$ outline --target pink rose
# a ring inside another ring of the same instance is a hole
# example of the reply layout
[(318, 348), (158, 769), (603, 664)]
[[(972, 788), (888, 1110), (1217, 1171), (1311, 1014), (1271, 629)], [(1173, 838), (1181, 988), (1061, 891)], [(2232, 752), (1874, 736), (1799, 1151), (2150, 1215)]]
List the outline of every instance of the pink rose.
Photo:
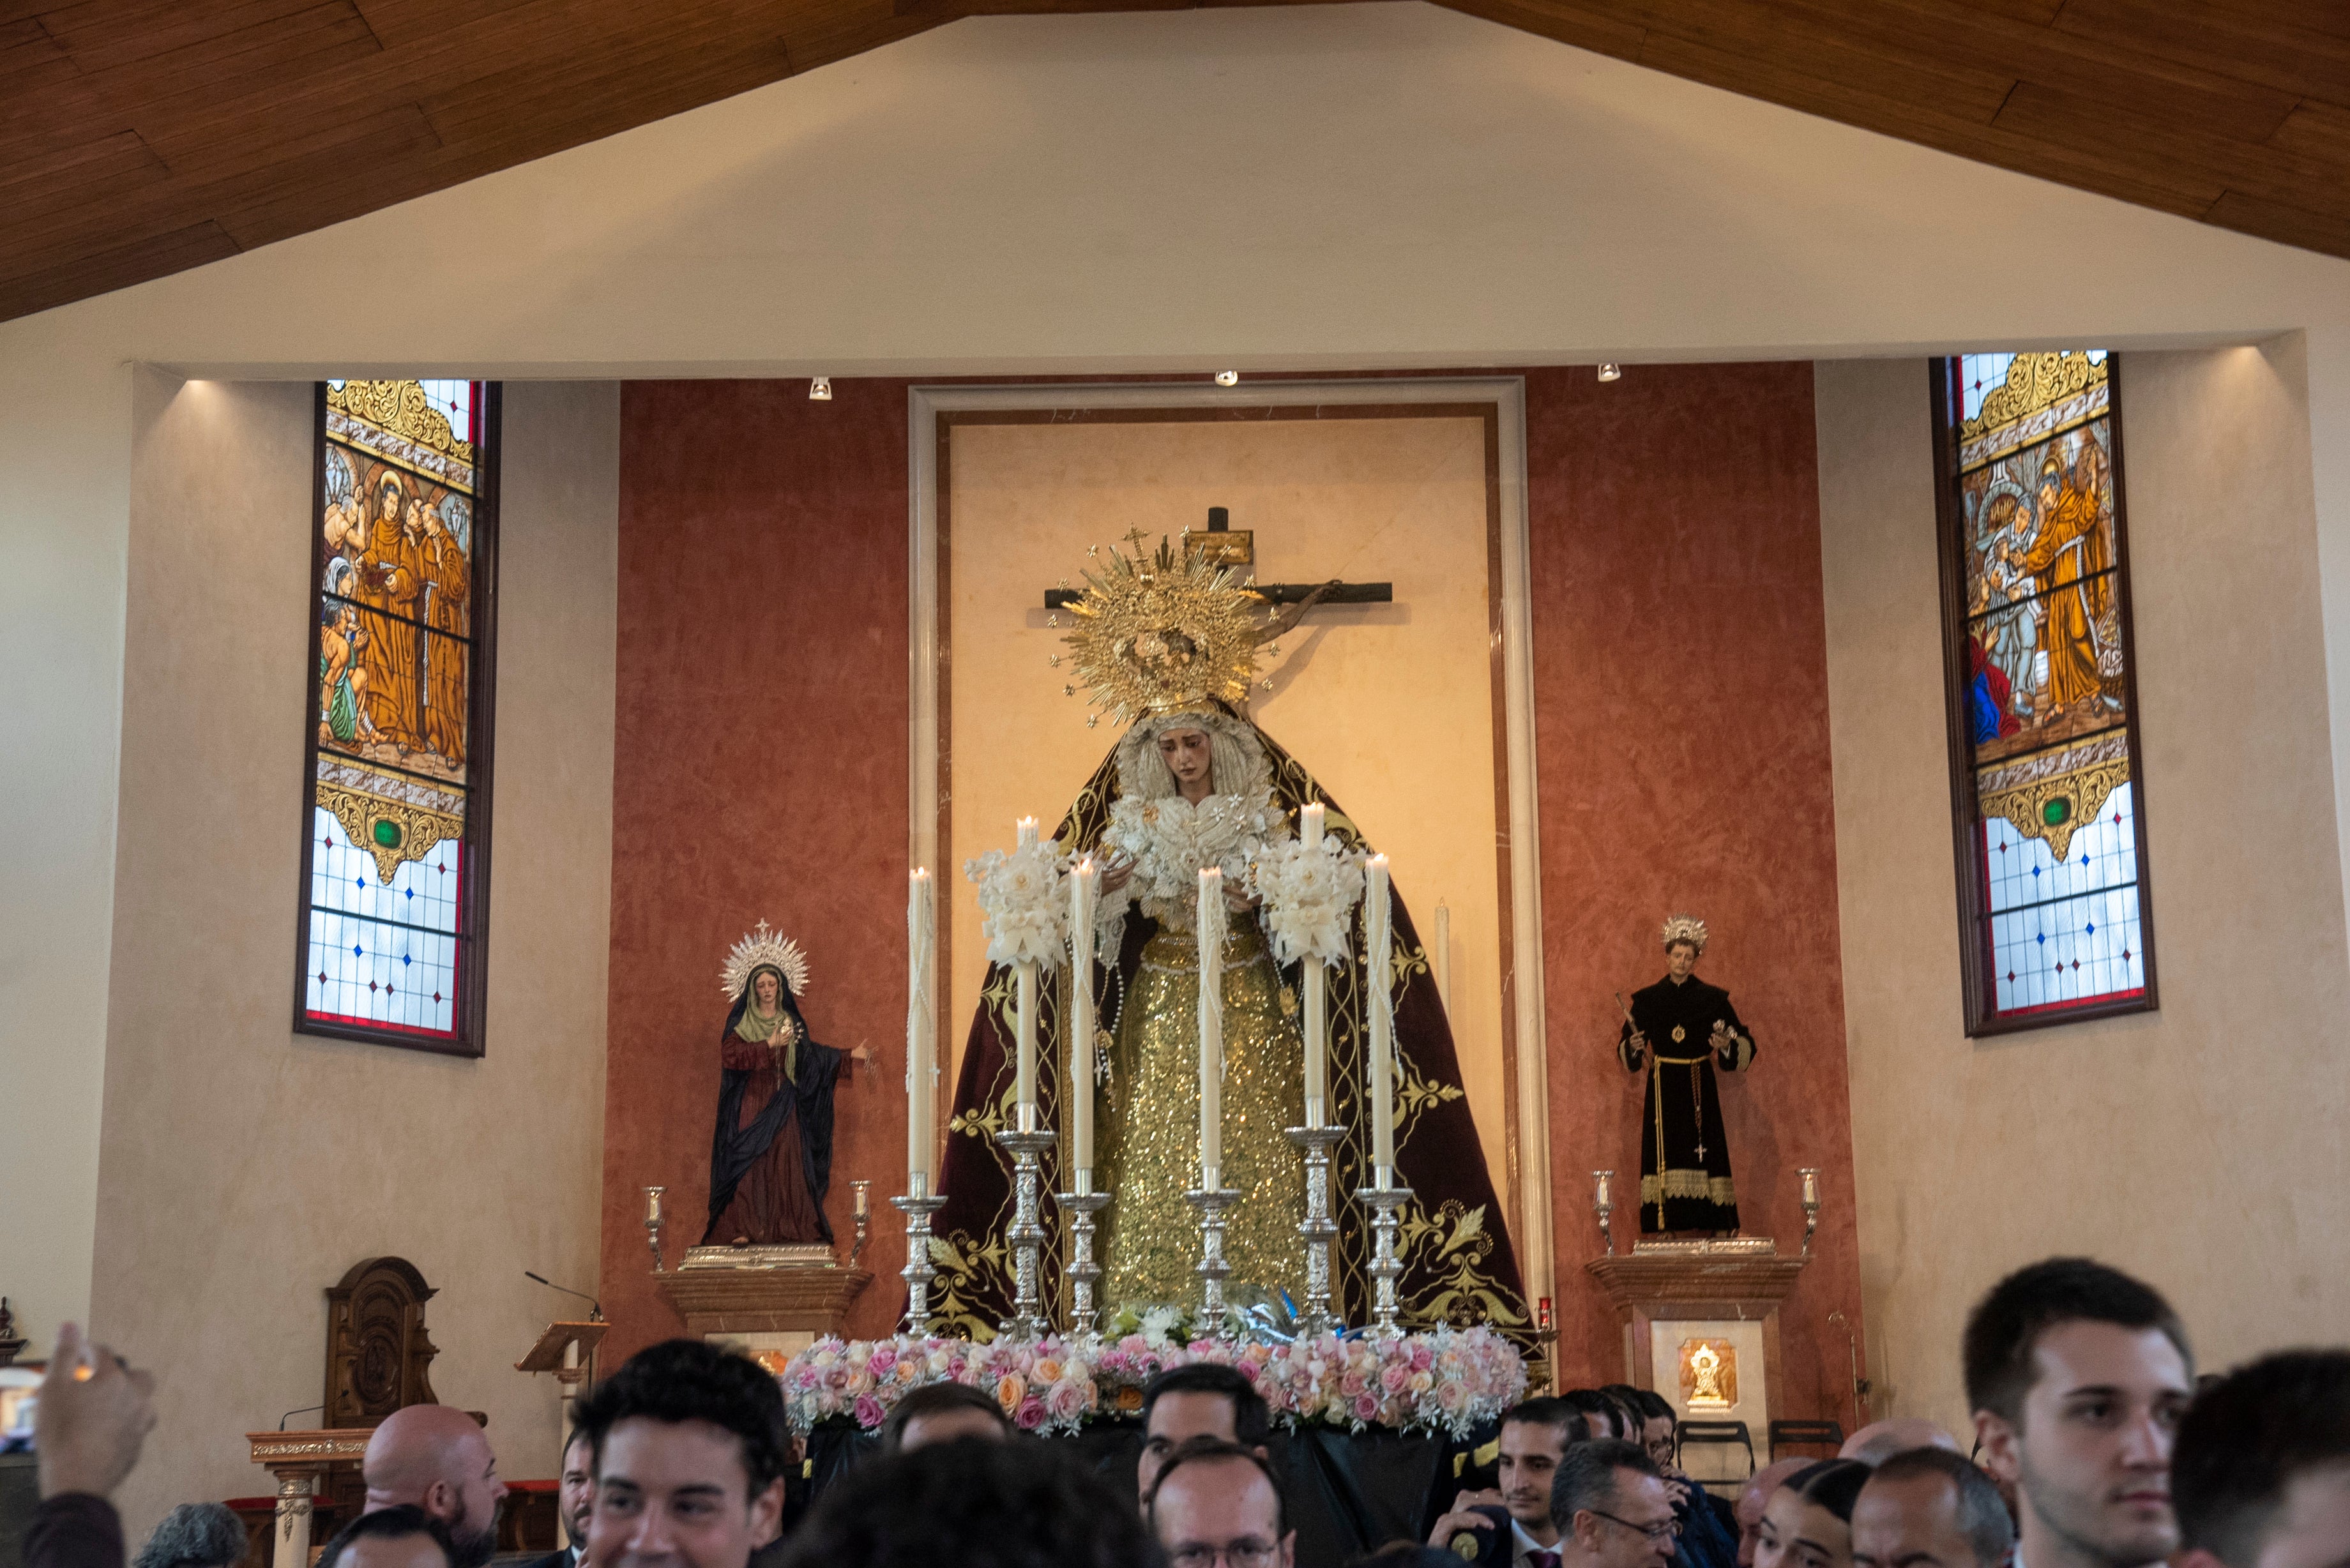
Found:
[(869, 1369), (877, 1378), (886, 1376), (896, 1366), (898, 1356), (895, 1348), (889, 1345), (880, 1345), (876, 1347), (868, 1362)]
[(1426, 1370), (1433, 1365), (1434, 1354), (1430, 1345), (1423, 1342), (1412, 1344), (1410, 1350), (1411, 1366), (1418, 1370)]
[(1092, 1388), (1087, 1385), (1071, 1382), (1058, 1385), (1052, 1389), (1045, 1402), (1046, 1408), (1055, 1418), (1060, 1420), (1072, 1420), (1084, 1414), (1094, 1403)]
[(869, 1393), (859, 1397), (855, 1402), (854, 1417), (860, 1427), (868, 1430), (880, 1427), (885, 1421), (887, 1414), (879, 1400)]
[(1377, 1419), (1379, 1410), (1379, 1401), (1369, 1394), (1361, 1394), (1354, 1399), (1353, 1412), (1357, 1419), (1367, 1422)]
[(1350, 1397), (1363, 1394), (1367, 1386), (1366, 1378), (1361, 1371), (1349, 1367), (1339, 1379), (1339, 1388), (1342, 1393)]
[(1253, 1385), (1260, 1383), (1260, 1366), (1255, 1362), (1245, 1358), (1232, 1364)]
[(1380, 1376), (1381, 1386), (1390, 1394), (1401, 1392), (1407, 1386), (1411, 1376), (1409, 1368), (1406, 1365), (1391, 1364), (1385, 1368)]
[(1044, 1400), (1032, 1395), (1021, 1402), (1014, 1417), (1014, 1423), (1023, 1430), (1034, 1430), (1042, 1424), (1045, 1414), (1045, 1407)]

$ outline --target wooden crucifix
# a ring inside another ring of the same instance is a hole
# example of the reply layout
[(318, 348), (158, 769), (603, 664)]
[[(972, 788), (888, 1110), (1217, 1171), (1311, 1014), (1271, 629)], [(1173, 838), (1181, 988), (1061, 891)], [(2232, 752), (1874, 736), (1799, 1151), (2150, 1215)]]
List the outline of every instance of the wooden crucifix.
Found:
[[(1304, 606), (1313, 603), (1392, 603), (1392, 583), (1385, 582), (1351, 584), (1336, 580), (1320, 584), (1265, 584), (1249, 579), (1245, 586), (1269, 604)], [(1232, 530), (1227, 507), (1210, 507), (1205, 532), (1186, 531), (1183, 540), (1186, 560), (1201, 554), (1220, 565), (1253, 569), (1253, 530)], [(1045, 607), (1051, 611), (1067, 607), (1082, 598), (1083, 589), (1048, 588), (1044, 595)], [(1127, 536), (1139, 546), (1143, 534), (1139, 528)]]

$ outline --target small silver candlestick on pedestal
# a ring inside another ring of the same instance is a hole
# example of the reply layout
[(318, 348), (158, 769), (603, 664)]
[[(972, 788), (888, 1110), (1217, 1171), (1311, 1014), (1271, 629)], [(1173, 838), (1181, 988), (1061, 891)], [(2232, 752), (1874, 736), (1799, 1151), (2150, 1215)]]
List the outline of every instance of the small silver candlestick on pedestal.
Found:
[(854, 1239), (846, 1267), (856, 1269), (869, 1240), (870, 1228), (869, 1214), (869, 1180), (860, 1179), (850, 1182), (853, 1198)]
[(1317, 1337), (1342, 1326), (1331, 1309), (1332, 1282), (1329, 1251), (1339, 1229), (1332, 1214), (1330, 1175), (1330, 1149), (1344, 1135), (1344, 1128), (1335, 1127), (1303, 1127), (1285, 1129), (1285, 1137), (1303, 1152), (1305, 1165), (1305, 1212), (1297, 1230), (1305, 1245), (1305, 1304), (1295, 1324), (1300, 1336)]
[(1819, 1168), (1799, 1168), (1801, 1181), (1801, 1199), (1805, 1216), (1805, 1226), (1801, 1252), (1807, 1257), (1811, 1252), (1820, 1207)]
[(660, 1186), (649, 1186), (643, 1189), (647, 1196), (647, 1214), (644, 1224), (648, 1233), (648, 1243), (651, 1257), (653, 1272), (659, 1274), (662, 1267), (662, 1236), (664, 1222), (661, 1201), (666, 1188)]
[(907, 1217), (906, 1265), (900, 1272), (908, 1286), (908, 1308), (902, 1323), (902, 1332), (911, 1336), (926, 1336), (930, 1331), (929, 1287), (937, 1272), (931, 1262), (931, 1217), (945, 1202), (944, 1197), (931, 1195), (927, 1173), (910, 1173), (910, 1193), (889, 1200)]
[(1036, 1339), (1050, 1331), (1050, 1323), (1043, 1310), (1041, 1297), (1041, 1247), (1047, 1236), (1041, 1220), (1041, 1154), (1057, 1142), (1056, 1133), (1035, 1127), (1037, 1106), (1031, 1103), (1017, 1107), (1019, 1126), (996, 1133), (995, 1141), (1013, 1154), (1014, 1162), (1014, 1211), (1004, 1236), (1013, 1250), (1014, 1269), (1014, 1313), (1001, 1323), (1001, 1332), (1016, 1339)]
[(1213, 1189), (1196, 1189), (1186, 1192), (1186, 1201), (1201, 1213), (1201, 1257), (1194, 1271), (1201, 1279), (1201, 1300), (1196, 1334), (1221, 1341), (1232, 1338), (1222, 1285), (1231, 1272), (1223, 1252), (1225, 1212), (1241, 1196), (1238, 1190), (1221, 1187)]
[(1374, 1298), (1369, 1332), (1379, 1337), (1395, 1337), (1402, 1334), (1397, 1281), (1404, 1267), (1395, 1249), (1399, 1220), (1396, 1212), (1411, 1194), (1411, 1189), (1397, 1184), (1393, 1167), (1374, 1166), (1374, 1185), (1357, 1190), (1355, 1197), (1373, 1210), (1374, 1251), (1367, 1271), (1374, 1280)]
[(1095, 1289), (1102, 1272), (1093, 1256), (1093, 1242), (1097, 1213), (1109, 1202), (1109, 1195), (1093, 1190), (1091, 1169), (1081, 1168), (1075, 1172), (1075, 1191), (1055, 1194), (1055, 1200), (1067, 1219), (1069, 1237), (1065, 1272), (1070, 1286), (1069, 1334), (1093, 1345), (1100, 1340)]
[(1614, 1255), (1612, 1234), (1612, 1179), (1615, 1173), (1611, 1169), (1592, 1171), (1595, 1187), (1594, 1207), (1602, 1234), (1605, 1253)]

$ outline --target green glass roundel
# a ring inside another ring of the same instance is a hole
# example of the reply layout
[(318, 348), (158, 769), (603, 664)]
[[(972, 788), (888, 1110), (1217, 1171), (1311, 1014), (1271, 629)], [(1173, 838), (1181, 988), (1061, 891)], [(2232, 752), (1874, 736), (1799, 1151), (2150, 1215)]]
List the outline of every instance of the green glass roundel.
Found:
[[(2073, 807), (2069, 797), (2060, 795), (2048, 801), (2042, 809), (2043, 821), (2051, 827), (2061, 826), (2071, 818)], [(379, 824), (379, 836), (382, 826), (389, 825)]]
[(372, 824), (371, 835), (376, 844), (386, 849), (397, 849), (402, 842), (404, 835), (399, 825), (388, 819), (379, 819)]

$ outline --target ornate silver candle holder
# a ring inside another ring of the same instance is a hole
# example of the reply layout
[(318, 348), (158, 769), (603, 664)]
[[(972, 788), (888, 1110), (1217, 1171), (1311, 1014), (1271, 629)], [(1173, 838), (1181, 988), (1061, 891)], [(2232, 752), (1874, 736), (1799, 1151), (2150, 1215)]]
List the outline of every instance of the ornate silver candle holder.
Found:
[(659, 1275), (662, 1267), (662, 1241), (664, 1223), (661, 1202), (665, 1188), (660, 1186), (650, 1186), (644, 1189), (648, 1201), (648, 1212), (644, 1224), (647, 1231), (653, 1272)]
[(1805, 1226), (1801, 1251), (1807, 1257), (1811, 1252), (1820, 1209), (1819, 1168), (1799, 1168), (1802, 1203), (1805, 1215)]
[(1297, 1229), (1305, 1247), (1305, 1303), (1296, 1322), (1300, 1336), (1316, 1337), (1343, 1326), (1331, 1310), (1332, 1278), (1329, 1251), (1339, 1231), (1332, 1213), (1330, 1178), (1330, 1149), (1344, 1135), (1344, 1128), (1335, 1127), (1303, 1127), (1285, 1129), (1286, 1137), (1302, 1151), (1305, 1166), (1305, 1212)]
[(1201, 1257), (1194, 1271), (1201, 1279), (1201, 1326), (1193, 1332), (1220, 1340), (1232, 1338), (1222, 1285), (1231, 1270), (1223, 1251), (1225, 1212), (1241, 1196), (1237, 1189), (1220, 1188), (1188, 1191), (1185, 1199), (1201, 1213)]
[(1374, 1298), (1369, 1332), (1380, 1337), (1395, 1337), (1402, 1333), (1397, 1282), (1404, 1267), (1395, 1250), (1399, 1221), (1397, 1211), (1411, 1194), (1410, 1189), (1397, 1184), (1393, 1167), (1374, 1167), (1374, 1186), (1357, 1189), (1355, 1197), (1373, 1210), (1374, 1251), (1367, 1271), (1374, 1282)]
[(1041, 1297), (1041, 1247), (1047, 1236), (1041, 1221), (1041, 1154), (1057, 1141), (1054, 1131), (1035, 1127), (1035, 1106), (1019, 1106), (1021, 1126), (998, 1132), (994, 1139), (1014, 1157), (1014, 1212), (1004, 1237), (1013, 1250), (1014, 1271), (1014, 1312), (1001, 1323), (1002, 1333), (1015, 1338), (1035, 1339), (1050, 1331), (1050, 1323), (1043, 1310)]
[(1064, 1271), (1070, 1286), (1069, 1334), (1090, 1344), (1100, 1338), (1095, 1286), (1102, 1272), (1092, 1253), (1097, 1213), (1109, 1202), (1109, 1194), (1093, 1191), (1090, 1169), (1080, 1168), (1076, 1172), (1074, 1191), (1055, 1195), (1055, 1201), (1067, 1218), (1069, 1241)]
[(1604, 1251), (1608, 1255), (1614, 1255), (1611, 1221), (1612, 1218), (1612, 1179), (1615, 1172), (1611, 1169), (1592, 1171), (1595, 1186), (1594, 1206), (1603, 1237)]
[(929, 1333), (930, 1315), (929, 1287), (937, 1272), (931, 1262), (931, 1216), (946, 1202), (944, 1197), (931, 1194), (927, 1175), (910, 1175), (910, 1193), (889, 1200), (907, 1217), (906, 1265), (900, 1272), (908, 1286), (908, 1307), (901, 1328), (909, 1335), (922, 1336)]

